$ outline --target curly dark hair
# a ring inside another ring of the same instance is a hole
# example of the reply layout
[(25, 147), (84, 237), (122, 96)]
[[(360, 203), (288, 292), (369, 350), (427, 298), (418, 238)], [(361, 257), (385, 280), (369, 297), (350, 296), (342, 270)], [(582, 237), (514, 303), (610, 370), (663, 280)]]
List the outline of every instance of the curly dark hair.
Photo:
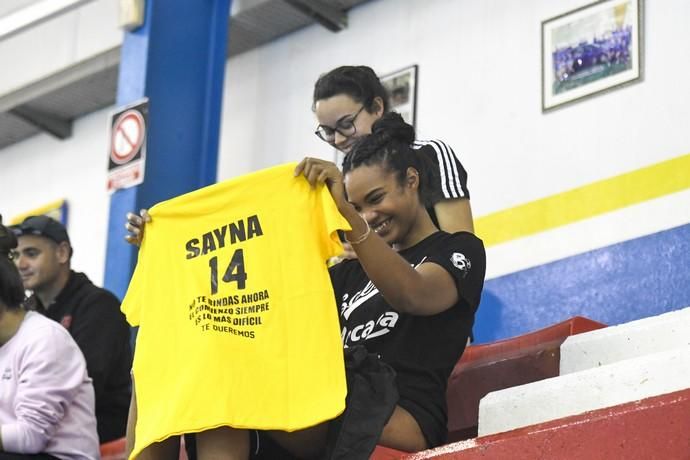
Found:
[(415, 131), (413, 127), (405, 122), (400, 114), (393, 111), (385, 114), (372, 125), (372, 133), (357, 140), (350, 151), (343, 160), (343, 171), (344, 175), (362, 165), (382, 165), (388, 172), (395, 173), (399, 185), (404, 185), (408, 168), (413, 167), (419, 174), (419, 187), (418, 191), (421, 202), (428, 207), (437, 200), (432, 191), (431, 184), (435, 179), (434, 174), (435, 168), (430, 164), (430, 160), (427, 156), (418, 154), (412, 147), (415, 137)]
[(12, 250), (17, 247), (17, 239), (13, 232), (2, 224), (2, 216), (0, 216), (0, 300), (8, 309), (16, 309), (20, 307), (25, 298), (25, 294), (21, 278), (16, 266), (11, 259)]

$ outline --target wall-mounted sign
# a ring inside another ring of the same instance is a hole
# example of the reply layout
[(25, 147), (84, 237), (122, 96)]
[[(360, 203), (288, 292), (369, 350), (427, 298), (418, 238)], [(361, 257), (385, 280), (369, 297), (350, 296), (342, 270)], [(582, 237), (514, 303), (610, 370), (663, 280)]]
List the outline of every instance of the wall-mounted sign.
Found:
[(144, 178), (146, 148), (148, 105), (148, 100), (146, 98), (131, 105), (119, 110), (112, 115), (109, 145), (109, 161), (107, 187), (109, 192), (137, 185), (143, 182)]

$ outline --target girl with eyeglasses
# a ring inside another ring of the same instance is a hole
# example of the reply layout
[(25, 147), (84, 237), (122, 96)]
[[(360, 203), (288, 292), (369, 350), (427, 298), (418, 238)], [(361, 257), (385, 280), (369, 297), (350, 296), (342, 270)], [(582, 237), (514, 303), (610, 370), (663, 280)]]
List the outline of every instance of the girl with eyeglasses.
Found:
[[(319, 124), (315, 133), (320, 138), (342, 152), (347, 154), (358, 137), (371, 133), (373, 124), (389, 111), (389, 95), (374, 71), (368, 66), (341, 66), (322, 75), (315, 83), (312, 108)], [(443, 141), (437, 140), (422, 141), (416, 140), (411, 144), (413, 152), (427, 158), (433, 166), (435, 179), (431, 182), (429, 214), (440, 229), (451, 233), (459, 231), (474, 232), (467, 180), (467, 174), (451, 147)]]

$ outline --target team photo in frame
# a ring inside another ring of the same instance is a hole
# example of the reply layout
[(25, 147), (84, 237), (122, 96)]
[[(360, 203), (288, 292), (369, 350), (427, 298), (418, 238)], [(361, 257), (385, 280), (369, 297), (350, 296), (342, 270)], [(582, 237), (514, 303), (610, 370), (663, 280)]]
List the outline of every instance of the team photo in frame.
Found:
[(642, 76), (641, 42), (642, 38), (642, 14), (643, 0), (604, 0), (578, 8), (542, 22), (542, 110), (546, 111), (608, 90), (640, 80)]

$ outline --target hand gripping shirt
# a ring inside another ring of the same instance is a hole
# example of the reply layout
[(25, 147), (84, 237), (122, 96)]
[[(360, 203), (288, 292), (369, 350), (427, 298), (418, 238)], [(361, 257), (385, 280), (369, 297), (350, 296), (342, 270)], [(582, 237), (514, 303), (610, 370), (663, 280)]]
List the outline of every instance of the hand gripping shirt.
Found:
[(122, 307), (130, 324), (139, 326), (133, 366), (138, 415), (133, 459), (145, 446), (175, 434), (197, 432), (225, 425), (239, 428), (293, 430), (306, 428), (337, 416), (344, 409), (346, 386), (337, 311), (325, 260), (343, 251), (335, 230), (349, 228), (325, 186), (310, 187), (305, 178), (292, 175), (296, 164), (287, 164), (226, 181), (162, 202), (150, 209), (151, 223), (147, 223), (138, 261)]

